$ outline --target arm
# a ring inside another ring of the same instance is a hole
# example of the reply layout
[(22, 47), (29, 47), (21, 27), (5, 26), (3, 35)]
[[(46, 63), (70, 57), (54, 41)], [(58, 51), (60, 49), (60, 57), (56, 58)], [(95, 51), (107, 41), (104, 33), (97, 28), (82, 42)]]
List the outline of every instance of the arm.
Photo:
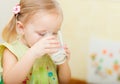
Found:
[(68, 46), (64, 46), (64, 49), (66, 52), (67, 59), (66, 62), (62, 64), (57, 66), (58, 72), (59, 83), (62, 84), (68, 84), (71, 78), (71, 73), (70, 68), (68, 63), (70, 59), (70, 52), (67, 47)]
[(33, 55), (28, 52), (30, 51), (27, 51), (25, 55), (24, 55), (20, 61), (18, 61), (14, 55), (7, 49), (4, 51), (3, 62), (3, 78), (5, 83), (8, 84), (12, 83), (17, 84), (21, 83), (21, 81), (23, 81), (26, 77), (32, 66), (35, 60), (36, 59), (32, 56)]
[(62, 84), (68, 84), (68, 82), (69, 82), (71, 78), (71, 74), (69, 66), (67, 62), (67, 60), (64, 64), (58, 65), (58, 73), (59, 83)]

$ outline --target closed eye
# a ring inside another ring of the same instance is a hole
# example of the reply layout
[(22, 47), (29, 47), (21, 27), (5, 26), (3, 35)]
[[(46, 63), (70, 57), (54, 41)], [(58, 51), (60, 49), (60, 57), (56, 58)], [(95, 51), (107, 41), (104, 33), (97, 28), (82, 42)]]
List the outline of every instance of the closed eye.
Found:
[(53, 33), (53, 35), (58, 35), (58, 33)]
[(37, 33), (41, 36), (45, 36), (46, 34), (46, 32), (42, 33)]

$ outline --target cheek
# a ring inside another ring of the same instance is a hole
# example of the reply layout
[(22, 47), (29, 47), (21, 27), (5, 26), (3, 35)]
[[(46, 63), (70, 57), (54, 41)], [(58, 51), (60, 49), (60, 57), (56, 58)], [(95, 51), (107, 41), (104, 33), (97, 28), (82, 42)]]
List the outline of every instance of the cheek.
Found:
[(42, 38), (38, 35), (35, 34), (33, 35), (29, 38), (29, 42), (30, 48), (32, 46)]
[(39, 39), (36, 37), (32, 36), (29, 40), (29, 43), (30, 47), (34, 45)]

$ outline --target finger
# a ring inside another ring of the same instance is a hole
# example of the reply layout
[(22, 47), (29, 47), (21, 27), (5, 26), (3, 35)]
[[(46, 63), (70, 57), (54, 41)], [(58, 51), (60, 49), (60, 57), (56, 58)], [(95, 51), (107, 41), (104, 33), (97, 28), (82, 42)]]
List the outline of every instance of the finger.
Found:
[(67, 54), (71, 54), (69, 49), (67, 49), (66, 52)]
[(67, 49), (65, 50), (68, 61), (69, 59), (70, 61), (70, 56), (71, 54), (69, 49)]
[(65, 52), (69, 54), (70, 52), (70, 51), (67, 47), (63, 49), (65, 50)]
[(54, 35), (49, 35), (51, 36), (47, 36), (46, 39), (48, 40), (57, 39)]
[(52, 40), (49, 40), (49, 44), (59, 44), (61, 43), (57, 40), (56, 39)]
[(70, 59), (70, 54), (68, 54), (66, 53), (67, 60), (69, 61)]
[(44, 48), (49, 49), (56, 48), (60, 48), (60, 44), (46, 44), (46, 47)]
[(65, 43), (63, 47), (65, 48), (63, 49), (68, 49), (68, 47)]
[(48, 54), (52, 54), (58, 52), (60, 50), (58, 49), (46, 49), (46, 51)]

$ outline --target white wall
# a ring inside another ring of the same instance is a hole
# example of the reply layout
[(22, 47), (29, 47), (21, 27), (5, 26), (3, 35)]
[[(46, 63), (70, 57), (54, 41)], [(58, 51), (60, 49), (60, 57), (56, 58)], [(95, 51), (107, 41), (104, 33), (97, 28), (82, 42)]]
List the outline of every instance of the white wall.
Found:
[(11, 1), (7, 0), (0, 0), (0, 43), (2, 41), (1, 34), (3, 28), (8, 22), (11, 18), (13, 14), (12, 12), (12, 8), (17, 4), (18, 0), (9, 0)]

